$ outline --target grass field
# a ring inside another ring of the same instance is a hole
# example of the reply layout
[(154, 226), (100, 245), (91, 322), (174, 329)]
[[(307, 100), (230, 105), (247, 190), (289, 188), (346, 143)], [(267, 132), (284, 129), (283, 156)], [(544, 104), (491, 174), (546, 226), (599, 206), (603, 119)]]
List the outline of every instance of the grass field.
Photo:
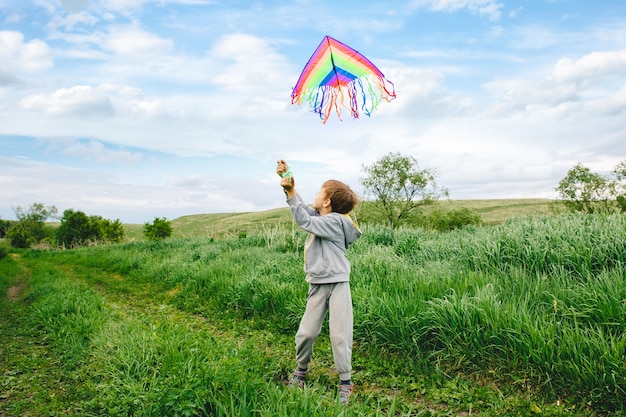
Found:
[[(305, 390), (290, 390), (282, 384), (294, 367), (293, 336), (304, 307), (307, 288), (302, 275), (303, 233), (293, 228), (287, 211), (281, 209), (269, 212), (177, 218), (173, 223), (178, 236), (161, 242), (134, 242), (69, 250), (13, 250), (0, 263), (0, 363), (1, 383), (0, 416), (70, 415), (75, 416), (118, 415), (156, 416), (185, 415), (250, 416), (533, 416), (593, 416), (626, 414), (626, 215), (494, 215), (512, 209), (510, 204), (477, 205), (475, 209), (493, 215), (493, 227), (470, 227), (445, 233), (365, 225), (363, 237), (349, 250), (355, 315), (354, 378), (358, 390), (347, 406), (337, 405), (337, 381), (326, 327), (316, 345), (309, 384)], [(549, 206), (538, 202), (518, 205), (535, 213), (549, 213)]]

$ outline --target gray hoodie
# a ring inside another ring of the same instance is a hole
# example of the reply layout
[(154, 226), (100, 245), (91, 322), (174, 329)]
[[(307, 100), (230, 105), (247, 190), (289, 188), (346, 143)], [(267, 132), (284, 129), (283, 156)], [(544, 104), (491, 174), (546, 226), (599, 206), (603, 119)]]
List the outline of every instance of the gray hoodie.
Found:
[(300, 196), (296, 196), (287, 200), (294, 220), (300, 227), (309, 233), (305, 242), (304, 255), (304, 268), (308, 281), (313, 284), (325, 284), (349, 281), (350, 271), (350, 264), (345, 255), (347, 248), (361, 236), (361, 232), (357, 225), (351, 220), (349, 216), (334, 212), (321, 216), (318, 211), (304, 203)]

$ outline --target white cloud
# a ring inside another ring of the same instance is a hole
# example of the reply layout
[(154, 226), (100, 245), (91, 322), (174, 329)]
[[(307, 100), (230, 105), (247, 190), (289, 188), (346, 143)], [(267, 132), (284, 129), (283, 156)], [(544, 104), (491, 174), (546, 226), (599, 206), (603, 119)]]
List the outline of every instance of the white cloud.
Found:
[(100, 164), (135, 164), (141, 161), (142, 157), (141, 153), (135, 153), (128, 151), (115, 150), (107, 149), (102, 142), (92, 140), (87, 143), (77, 141), (68, 145), (61, 150), (61, 153), (68, 156), (93, 160)]
[[(83, 12), (79, 13), (72, 13), (64, 15), (58, 14), (51, 17), (48, 27), (52, 30), (53, 34), (57, 34), (56, 31), (59, 28), (69, 31), (85, 26), (90, 28), (96, 25), (100, 21), (97, 17), (89, 13)], [(61, 36), (68, 36), (67, 32), (66, 34), (61, 34)]]
[(523, 11), (523, 7), (521, 6), (520, 6), (516, 8), (511, 10), (508, 15), (510, 18), (514, 18), (518, 16), (519, 13)]
[(212, 77), (212, 82), (228, 90), (243, 93), (257, 93), (266, 91), (272, 95), (274, 88), (288, 88), (290, 84), (286, 81), (289, 65), (285, 58), (274, 50), (267, 40), (251, 35), (241, 34), (226, 35), (216, 40), (210, 52), (210, 56), (225, 63), (221, 70)]
[(526, 24), (526, 25), (514, 27), (509, 29), (512, 33), (511, 42), (511, 46), (516, 49), (529, 50), (540, 50), (562, 43), (568, 38), (574, 37), (574, 35), (560, 32), (558, 32), (553, 28), (537, 24)]
[(625, 111), (624, 95), (626, 90), (626, 80), (622, 76), (626, 71), (626, 49), (617, 51), (593, 52), (577, 59), (565, 58), (558, 59), (551, 72), (542, 79), (527, 78), (523, 79), (499, 79), (482, 84), (485, 90), (491, 92), (498, 101), (490, 109), (500, 116), (510, 115), (519, 116), (524, 114), (539, 118), (555, 119), (559, 117), (580, 117), (587, 118), (592, 114), (600, 116), (614, 116)]
[(5, 70), (0, 69), (0, 86), (7, 85), (16, 85), (20, 82), (18, 78), (12, 73)]
[(117, 55), (126, 59), (139, 60), (156, 57), (157, 58), (172, 51), (173, 45), (173, 40), (163, 38), (146, 31), (130, 26), (112, 26), (107, 36), (103, 43), (103, 47)]
[(60, 89), (50, 94), (34, 94), (24, 97), (19, 104), (23, 109), (35, 111), (51, 117), (66, 117), (75, 116), (79, 118), (108, 118), (115, 117), (121, 120), (169, 120), (184, 117), (184, 110), (177, 108), (174, 103), (168, 103), (164, 98), (145, 97), (143, 91), (136, 87), (113, 84), (103, 84), (94, 87), (83, 85)]
[(71, 12), (78, 12), (82, 10), (88, 6), (89, 2), (89, 0), (59, 0), (62, 6), (67, 10)]
[(56, 91), (51, 94), (44, 93), (31, 95), (24, 98), (20, 101), (20, 105), (23, 109), (35, 111), (42, 113), (47, 116), (70, 116), (96, 118), (103, 118), (112, 116), (114, 112), (109, 97), (100, 91), (89, 86), (82, 85), (68, 88), (63, 88)]
[(471, 99), (453, 96), (443, 87), (444, 75), (441, 71), (430, 68), (415, 68), (405, 67), (391, 69), (388, 76), (396, 85), (397, 98), (384, 110), (407, 117), (433, 118), (456, 115), (465, 110), (471, 103)]
[(3, 71), (7, 73), (34, 72), (38, 72), (43, 71), (53, 66), (53, 62), (51, 50), (46, 43), (38, 39), (34, 39), (30, 41), (26, 42), (22, 33), (13, 31), (0, 31), (0, 59)]
[(484, 15), (493, 21), (499, 20), (501, 14), (500, 10), (504, 5), (494, 0), (413, 0), (411, 4), (414, 7), (424, 7), (434, 11), (454, 12), (466, 9), (467, 10), (474, 14)]
[(589, 111), (593, 114), (605, 117), (626, 116), (626, 83), (620, 89), (603, 97), (599, 97), (589, 100)]
[(144, 4), (149, 2), (151, 0), (99, 0), (99, 4), (103, 9), (108, 10), (120, 12), (124, 12), (136, 10), (140, 9)]
[(199, 174), (194, 174), (188, 176), (180, 177), (176, 178), (171, 181), (171, 186), (177, 188), (198, 187), (206, 185), (209, 181), (205, 175)]
[(592, 80), (596, 78), (617, 75), (624, 81), (623, 77), (626, 72), (626, 49), (622, 50), (614, 51), (593, 52), (575, 60), (568, 58), (562, 58), (557, 62), (553, 71), (552, 75), (556, 81), (563, 82), (572, 81), (576, 82), (588, 80)]

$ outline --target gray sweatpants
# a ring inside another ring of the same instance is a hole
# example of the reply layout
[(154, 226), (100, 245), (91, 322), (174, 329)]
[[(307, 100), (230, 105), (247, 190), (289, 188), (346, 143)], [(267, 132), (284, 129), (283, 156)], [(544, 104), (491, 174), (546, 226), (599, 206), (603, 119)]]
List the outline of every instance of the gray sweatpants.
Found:
[(327, 312), (329, 310), (329, 329), (335, 365), (341, 380), (351, 380), (351, 365), (353, 334), (353, 315), (351, 295), (349, 281), (330, 284), (310, 284), (305, 312), (302, 318), (295, 337), (296, 347), (296, 359), (300, 368), (307, 369), (313, 353), (313, 344), (320, 331)]

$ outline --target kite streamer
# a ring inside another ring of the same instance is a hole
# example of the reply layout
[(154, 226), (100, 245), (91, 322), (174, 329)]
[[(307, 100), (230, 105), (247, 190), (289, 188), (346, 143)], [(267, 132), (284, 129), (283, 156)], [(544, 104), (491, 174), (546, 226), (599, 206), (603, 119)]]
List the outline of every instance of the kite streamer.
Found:
[(324, 124), (335, 109), (335, 112), (341, 121), (342, 108), (348, 108), (353, 118), (358, 118), (361, 111), (369, 117), (371, 113), (383, 100), (390, 101), (396, 97), (394, 84), (387, 80), (381, 71), (365, 57), (355, 50), (326, 35), (309, 60), (301, 74), (291, 96), (293, 104), (301, 105), (303, 101), (309, 105), (313, 112), (318, 113)]

